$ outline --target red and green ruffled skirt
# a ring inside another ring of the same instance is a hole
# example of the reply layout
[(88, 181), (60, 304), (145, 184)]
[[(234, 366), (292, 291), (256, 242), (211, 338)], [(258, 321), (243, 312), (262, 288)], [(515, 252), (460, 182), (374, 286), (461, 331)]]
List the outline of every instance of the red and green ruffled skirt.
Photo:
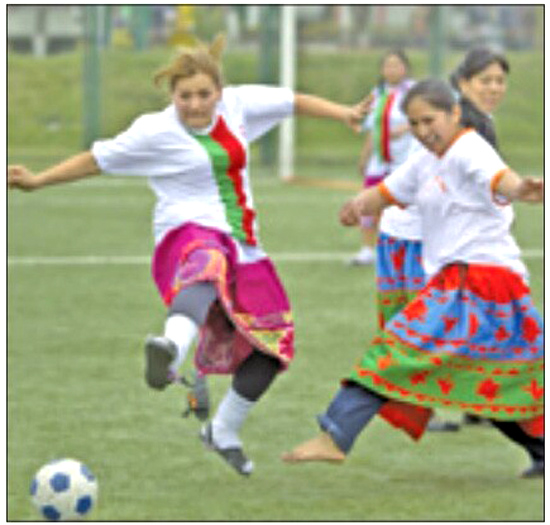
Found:
[(422, 241), (396, 238), (380, 231), (377, 242), (376, 265), (379, 326), (381, 328), (409, 303), (425, 285), (426, 278), (422, 265)]
[(544, 352), (542, 319), (533, 304), (529, 289), (520, 276), (503, 267), (480, 265), (453, 264), (446, 267), (433, 277), (411, 302), (388, 322), (374, 340), (347, 380), (358, 383), (390, 399), (382, 408), (380, 415), (415, 438), (421, 436), (434, 408), (450, 408), (495, 420), (517, 420), (531, 435), (542, 435), (544, 408)]

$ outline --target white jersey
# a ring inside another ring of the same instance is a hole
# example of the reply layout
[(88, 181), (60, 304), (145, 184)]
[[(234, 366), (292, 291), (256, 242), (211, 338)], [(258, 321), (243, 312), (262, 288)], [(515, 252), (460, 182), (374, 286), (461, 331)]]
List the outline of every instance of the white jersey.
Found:
[[(379, 225), (379, 230), (383, 233), (395, 238), (400, 239), (418, 241), (422, 240), (421, 220), (420, 213), (416, 205), (411, 205), (404, 208), (397, 206), (391, 206), (385, 209), (382, 213)], [(423, 147), (413, 136), (408, 156), (419, 150), (423, 149)], [(407, 159), (403, 159), (403, 162)]]
[[(373, 110), (367, 116), (363, 124), (363, 130), (371, 132), (372, 144), (372, 151), (369, 161), (365, 167), (365, 176), (386, 176), (403, 162), (408, 157), (414, 138), (410, 132), (395, 138), (389, 138), (387, 143), (389, 160), (384, 160), (380, 154), (380, 132), (385, 112), (389, 129), (390, 130), (408, 123), (407, 115), (401, 110), (401, 104), (408, 91), (414, 84), (413, 80), (407, 79), (397, 86), (384, 85), (382, 88), (378, 87), (372, 90), (373, 100), (372, 104)], [(388, 95), (392, 95), (389, 103)]]
[(92, 152), (101, 170), (109, 174), (143, 176), (149, 178), (149, 183), (157, 198), (154, 214), (154, 242), (159, 243), (169, 230), (190, 222), (217, 229), (232, 236), (245, 251), (258, 245), (256, 219), (248, 174), (249, 144), (270, 130), (283, 119), (294, 113), (294, 93), (288, 88), (251, 85), (224, 88), (211, 125), (199, 133), (187, 129), (180, 120), (175, 107), (171, 105), (162, 111), (139, 116), (127, 130), (112, 139), (98, 141), (93, 144)]
[(422, 229), (420, 212), (414, 204), (405, 208), (397, 206), (391, 206), (385, 209), (382, 213), (379, 225), (379, 231), (396, 239), (418, 241), (422, 241)]
[(405, 205), (417, 204), (421, 215), (423, 248), (423, 264), (429, 277), (447, 264), (455, 262), (490, 264), (504, 266), (526, 278), (528, 273), (520, 257), (520, 250), (510, 232), (510, 227), (513, 216), (495, 193), (494, 189), (500, 177), (508, 168), (497, 152), (478, 134), (472, 129), (467, 129), (460, 134), (442, 156), (437, 156), (426, 149), (417, 152), (382, 183), (382, 189), (398, 202)]

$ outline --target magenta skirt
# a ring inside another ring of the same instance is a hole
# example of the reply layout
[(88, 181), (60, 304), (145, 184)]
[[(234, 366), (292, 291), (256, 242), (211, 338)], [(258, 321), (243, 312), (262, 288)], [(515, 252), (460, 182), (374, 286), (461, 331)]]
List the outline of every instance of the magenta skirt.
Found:
[(188, 223), (169, 232), (157, 247), (153, 255), (152, 268), (153, 279), (165, 304), (169, 306), (180, 290), (199, 282), (211, 282), (215, 285), (218, 297), (211, 307), (205, 325), (201, 326), (195, 360), (198, 370), (205, 374), (232, 374), (254, 349), (278, 358), (284, 371), (294, 356), (294, 326), (291, 309), (286, 293), (273, 264), (267, 257), (252, 263), (238, 263), (236, 245), (231, 237), (217, 230), (192, 223)]

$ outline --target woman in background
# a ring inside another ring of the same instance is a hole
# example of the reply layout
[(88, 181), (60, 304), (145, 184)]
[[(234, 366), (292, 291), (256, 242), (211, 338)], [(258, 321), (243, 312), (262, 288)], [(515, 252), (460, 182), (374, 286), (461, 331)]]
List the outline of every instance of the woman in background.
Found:
[[(407, 92), (414, 83), (410, 76), (410, 61), (403, 50), (392, 50), (383, 56), (380, 67), (381, 78), (378, 84), (372, 91), (372, 111), (366, 118), (363, 126), (366, 131), (366, 137), (360, 154), (359, 171), (364, 180), (364, 187), (374, 186), (407, 158), (413, 145), (413, 141), (406, 117), (400, 109), (400, 104)], [(353, 265), (370, 265), (376, 260), (375, 248), (378, 235), (379, 216), (366, 216), (361, 219), (361, 227), (363, 245), (359, 252), (349, 261)]]
[(509, 63), (505, 56), (487, 47), (477, 47), (470, 50), (450, 77), (450, 82), (459, 94), (459, 102), (461, 109), (461, 122), (464, 127), (472, 127), (498, 151), (498, 144), (492, 114), (498, 107), (504, 98), (507, 88), (507, 80), (510, 70)]
[[(504, 55), (493, 50), (488, 47), (483, 46), (473, 48), (467, 53), (460, 64), (450, 76), (450, 82), (458, 93), (462, 116), (460, 121), (464, 127), (472, 127), (498, 151), (498, 142), (492, 115), (504, 98), (507, 88), (507, 79), (510, 72), (509, 62)], [(469, 425), (480, 424), (484, 422), (483, 418), (470, 414), (464, 414), (463, 423)], [(510, 206), (509, 213), (513, 214), (513, 210)]]

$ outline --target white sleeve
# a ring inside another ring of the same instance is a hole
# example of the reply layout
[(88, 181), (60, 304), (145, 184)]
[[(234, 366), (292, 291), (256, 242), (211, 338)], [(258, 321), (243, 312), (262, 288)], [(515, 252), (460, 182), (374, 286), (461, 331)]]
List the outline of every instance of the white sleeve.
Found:
[(157, 174), (159, 157), (154, 150), (150, 136), (151, 124), (149, 118), (145, 115), (136, 119), (129, 128), (112, 139), (100, 140), (93, 143), (91, 152), (102, 171), (108, 174), (123, 175), (149, 176)]
[(418, 177), (419, 168), (422, 164), (421, 160), (424, 155), (424, 151), (420, 151), (408, 157), (406, 161), (385, 177), (382, 183), (393, 198), (399, 204), (406, 206), (414, 203), (415, 201), (419, 184)]
[(247, 139), (251, 142), (257, 139), (269, 131), (278, 124), (285, 118), (293, 115), (294, 109), (294, 93), (291, 89), (283, 87), (255, 85), (245, 85), (231, 88), (242, 104), (245, 128)]

